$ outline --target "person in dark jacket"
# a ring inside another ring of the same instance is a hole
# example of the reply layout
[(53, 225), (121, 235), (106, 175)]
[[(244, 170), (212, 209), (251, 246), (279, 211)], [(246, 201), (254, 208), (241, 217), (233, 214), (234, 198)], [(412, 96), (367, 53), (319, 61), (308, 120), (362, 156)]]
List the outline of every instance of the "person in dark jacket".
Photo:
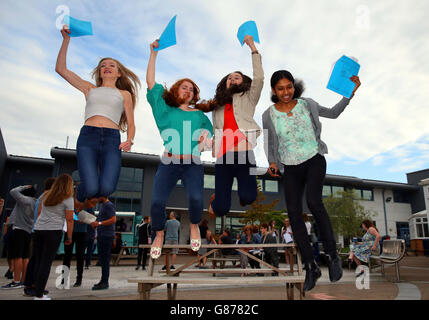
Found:
[[(143, 223), (137, 226), (138, 228), (138, 244), (150, 244), (148, 239), (151, 239), (151, 232), (150, 217), (146, 215), (143, 219)], [(144, 271), (145, 269), (147, 258), (148, 253), (149, 249), (147, 248), (139, 248), (138, 250), (138, 254), (136, 270), (138, 270), (142, 265), (142, 270)]]
[[(264, 248), (264, 260), (268, 263), (272, 265), (277, 268), (279, 267), (279, 259), (277, 250), (276, 246), (272, 248)], [(269, 227), (267, 223), (262, 223), (260, 226), (260, 230), (262, 235), (262, 239), (261, 243), (264, 244), (276, 244), (277, 242), (276, 238), (271, 234), (273, 233), (268, 231)], [(276, 272), (272, 274), (276, 276), (279, 274)]]

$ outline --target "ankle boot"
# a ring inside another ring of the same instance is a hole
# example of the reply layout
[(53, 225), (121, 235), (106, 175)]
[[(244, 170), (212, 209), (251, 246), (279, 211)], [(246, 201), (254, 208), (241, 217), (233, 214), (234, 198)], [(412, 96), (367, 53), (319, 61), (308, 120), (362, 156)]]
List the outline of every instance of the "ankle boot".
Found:
[(304, 291), (309, 291), (314, 288), (315, 285), (317, 281), (321, 276), (321, 271), (319, 267), (315, 261), (314, 261), (310, 263), (305, 263), (305, 267), (304, 268), (306, 271), (306, 275), (304, 285)]
[(335, 282), (341, 279), (343, 274), (342, 265), (342, 261), (336, 252), (328, 255), (328, 263), (329, 277), (331, 282)]

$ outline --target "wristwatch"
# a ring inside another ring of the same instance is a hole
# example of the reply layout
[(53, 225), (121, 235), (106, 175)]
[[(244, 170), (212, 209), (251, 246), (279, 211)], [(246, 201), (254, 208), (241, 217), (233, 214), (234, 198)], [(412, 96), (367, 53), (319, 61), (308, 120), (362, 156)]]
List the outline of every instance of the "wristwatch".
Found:
[(102, 224), (99, 220), (98, 225), (99, 226), (103, 225)]

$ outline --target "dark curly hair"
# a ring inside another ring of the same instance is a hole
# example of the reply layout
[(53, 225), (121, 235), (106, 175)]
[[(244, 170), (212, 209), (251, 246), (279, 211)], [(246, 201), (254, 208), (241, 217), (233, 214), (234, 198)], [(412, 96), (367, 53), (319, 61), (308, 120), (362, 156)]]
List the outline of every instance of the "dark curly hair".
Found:
[(246, 75), (239, 71), (232, 72), (237, 73), (242, 76), (243, 82), (239, 85), (231, 85), (228, 89), (226, 86), (227, 80), (231, 73), (227, 75), (218, 83), (214, 99), (212, 99), (204, 103), (197, 104), (196, 107), (204, 112), (209, 112), (214, 110), (218, 107), (221, 107), (228, 103), (232, 103), (232, 99), (234, 94), (241, 93), (242, 95), (246, 92), (250, 90), (251, 82), (252, 84), (252, 79)]
[[(302, 93), (304, 92), (305, 88), (304, 84), (302, 80), (295, 80), (291, 73), (289, 71), (283, 70), (279, 70), (275, 72), (274, 72), (271, 78), (271, 89), (275, 89), (276, 84), (282, 79), (287, 79), (292, 82), (293, 85), (295, 90), (292, 99), (295, 99), (301, 97)], [(271, 99), (271, 101), (275, 103), (279, 102), (279, 98), (274, 94), (272, 94)]]

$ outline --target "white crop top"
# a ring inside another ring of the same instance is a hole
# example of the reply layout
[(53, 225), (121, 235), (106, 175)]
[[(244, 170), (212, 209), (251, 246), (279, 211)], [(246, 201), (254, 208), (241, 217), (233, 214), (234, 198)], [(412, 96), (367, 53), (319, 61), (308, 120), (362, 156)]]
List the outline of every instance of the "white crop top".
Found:
[(111, 120), (118, 125), (120, 121), (121, 116), (124, 110), (123, 103), (123, 97), (118, 88), (104, 87), (98, 87), (90, 90), (89, 92), (87, 101), (85, 109), (85, 121), (90, 118), (97, 115), (103, 116)]

